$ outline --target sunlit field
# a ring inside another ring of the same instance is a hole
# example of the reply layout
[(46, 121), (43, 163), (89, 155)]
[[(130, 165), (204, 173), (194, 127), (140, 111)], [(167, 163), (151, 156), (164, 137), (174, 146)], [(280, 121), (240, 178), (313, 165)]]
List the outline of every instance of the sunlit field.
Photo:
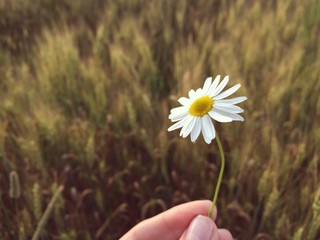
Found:
[(218, 211), (217, 226), (229, 229), (236, 240), (316, 240), (320, 239), (320, 56), (320, 1), (314, 0), (299, 1), (225, 0), (156, 0), (78, 1), (58, 0), (0, 0), (0, 240), (51, 239), (67, 240), (76, 239), (118, 239), (135, 224), (181, 203), (201, 199), (212, 199), (221, 163), (216, 140), (207, 145), (201, 137), (194, 143), (179, 137), (179, 131), (167, 132), (171, 123), (168, 117), (170, 109), (179, 106), (177, 99), (188, 94), (188, 90), (200, 88), (207, 76), (230, 75), (229, 87), (241, 82), (241, 88), (235, 95), (249, 97), (241, 106), (244, 110), (245, 122), (214, 123), (222, 141), (226, 157), (226, 167), (217, 203)]

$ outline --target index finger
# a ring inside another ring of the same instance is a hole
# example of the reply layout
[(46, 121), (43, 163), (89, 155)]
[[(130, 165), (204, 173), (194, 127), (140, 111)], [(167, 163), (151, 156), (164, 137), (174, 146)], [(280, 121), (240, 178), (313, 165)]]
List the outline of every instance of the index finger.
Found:
[[(212, 202), (208, 200), (200, 200), (179, 205), (149, 219), (143, 221), (130, 230), (128, 233), (123, 236), (120, 240), (148, 240), (152, 239), (155, 240), (159, 239), (164, 240), (174, 240), (178, 239), (189, 225), (192, 219), (198, 215), (207, 215), (208, 211), (211, 206)], [(216, 217), (216, 208), (213, 215), (213, 221)]]

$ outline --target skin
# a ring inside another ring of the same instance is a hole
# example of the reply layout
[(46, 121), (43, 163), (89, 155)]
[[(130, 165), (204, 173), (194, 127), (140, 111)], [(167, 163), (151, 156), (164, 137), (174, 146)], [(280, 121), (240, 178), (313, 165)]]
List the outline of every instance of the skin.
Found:
[[(208, 210), (211, 206), (212, 202), (207, 200), (200, 200), (179, 205), (149, 219), (145, 220), (138, 224), (126, 233), (120, 240), (186, 240), (186, 233), (189, 225), (194, 218), (199, 215), (207, 216)], [(211, 236), (211, 240), (231, 240), (233, 239), (229, 231), (224, 229), (218, 229), (214, 223), (213, 231)], [(217, 211), (215, 210), (211, 220), (214, 221), (217, 215)]]

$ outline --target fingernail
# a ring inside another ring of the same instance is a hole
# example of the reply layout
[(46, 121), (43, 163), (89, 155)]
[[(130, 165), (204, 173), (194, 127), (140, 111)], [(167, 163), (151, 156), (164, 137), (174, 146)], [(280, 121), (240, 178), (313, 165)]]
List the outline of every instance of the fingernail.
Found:
[(214, 227), (214, 222), (210, 218), (203, 216), (200, 215), (195, 218), (194, 219), (190, 225), (187, 232), (186, 240), (210, 240)]

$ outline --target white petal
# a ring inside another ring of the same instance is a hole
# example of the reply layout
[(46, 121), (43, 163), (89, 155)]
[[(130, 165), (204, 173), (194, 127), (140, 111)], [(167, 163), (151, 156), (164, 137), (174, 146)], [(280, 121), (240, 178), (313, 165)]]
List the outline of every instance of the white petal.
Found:
[(232, 105), (233, 104), (220, 103), (219, 101), (214, 103), (214, 108), (227, 112), (234, 113), (240, 113), (244, 112), (244, 110), (238, 106)]
[(211, 120), (210, 118), (210, 122), (213, 139), (212, 137), (213, 140), (216, 136), (216, 134), (215, 130), (214, 125)]
[(239, 113), (243, 113), (244, 111), (242, 108), (238, 107), (237, 109), (233, 107), (215, 107), (216, 109), (226, 112), (233, 113), (237, 113), (235, 114)]
[(219, 122), (232, 122), (232, 118), (229, 117), (221, 114), (216, 111), (216, 109), (211, 110), (208, 114), (210, 115), (210, 117)]
[(215, 136), (215, 133), (213, 125), (211, 120), (209, 116), (207, 115), (205, 115), (205, 116), (201, 118), (201, 126), (202, 134), (204, 139), (207, 144), (210, 144), (212, 140)]
[(218, 95), (214, 97), (214, 100), (219, 100), (229, 96), (236, 92), (239, 88), (240, 88), (241, 84), (238, 84), (234, 86), (225, 91)]
[(187, 117), (188, 113), (189, 112), (183, 112), (179, 113), (171, 114), (170, 113), (169, 118), (172, 122), (176, 122), (186, 117)]
[(193, 117), (191, 121), (186, 128), (182, 136), (184, 138), (188, 136), (191, 132), (194, 127), (194, 126), (196, 122), (196, 117)]
[(215, 132), (213, 124), (211, 119), (208, 115), (204, 115), (206, 116), (203, 116), (201, 120), (202, 120), (203, 127), (205, 132), (206, 132), (206, 134), (210, 139), (214, 139), (215, 137)]
[(208, 136), (208, 134), (206, 130), (206, 126), (204, 126), (203, 118), (201, 118), (201, 129), (202, 135), (204, 139), (207, 144), (210, 144), (212, 139)]
[(191, 132), (191, 141), (194, 142), (195, 142), (195, 141), (198, 137), (200, 133), (201, 129), (201, 119), (199, 117), (195, 117), (196, 121), (194, 126)]
[(234, 97), (236, 98), (227, 99), (219, 100), (220, 103), (224, 103), (235, 104), (240, 103), (248, 99), (247, 98), (246, 96), (242, 96), (240, 97)]
[(172, 131), (179, 128), (183, 127), (185, 124), (189, 119), (190, 117), (191, 119), (191, 116), (187, 116), (187, 117), (183, 119), (178, 122), (177, 122), (168, 128), (168, 131)]
[(203, 89), (205, 95), (208, 91), (212, 81), (212, 77), (208, 77), (205, 81), (204, 86), (203, 84)]
[(177, 113), (188, 112), (188, 108), (184, 106), (179, 106), (181, 107), (177, 107), (170, 110), (170, 113), (173, 114)]
[(195, 98), (198, 98), (204, 95), (204, 93), (203, 89), (199, 88), (196, 90)]
[(182, 97), (178, 99), (178, 101), (181, 105), (186, 106), (184, 105), (189, 105), (191, 101), (189, 100), (191, 99), (184, 97)]
[(235, 113), (227, 112), (214, 108), (212, 111), (214, 111), (216, 113), (232, 119), (234, 121), (244, 121), (244, 118), (241, 116)]
[(181, 130), (179, 135), (182, 136), (186, 131), (192, 121), (194, 117), (193, 116), (189, 116), (188, 118), (187, 116), (188, 120), (184, 123), (184, 125)]
[(207, 93), (208, 95), (212, 95), (210, 94), (215, 90), (218, 85), (220, 81), (220, 77), (222, 76), (218, 75), (217, 75), (215, 79), (211, 85)]
[(189, 98), (192, 99), (195, 97), (195, 92), (192, 88), (188, 93)]
[(202, 127), (201, 129), (202, 131), (202, 135), (206, 143), (209, 144), (211, 143), (211, 139), (207, 136), (205, 131)]
[(227, 84), (229, 81), (229, 76), (226, 76), (223, 80), (218, 86), (218, 87), (209, 95), (213, 97), (214, 96), (218, 95), (223, 89)]

